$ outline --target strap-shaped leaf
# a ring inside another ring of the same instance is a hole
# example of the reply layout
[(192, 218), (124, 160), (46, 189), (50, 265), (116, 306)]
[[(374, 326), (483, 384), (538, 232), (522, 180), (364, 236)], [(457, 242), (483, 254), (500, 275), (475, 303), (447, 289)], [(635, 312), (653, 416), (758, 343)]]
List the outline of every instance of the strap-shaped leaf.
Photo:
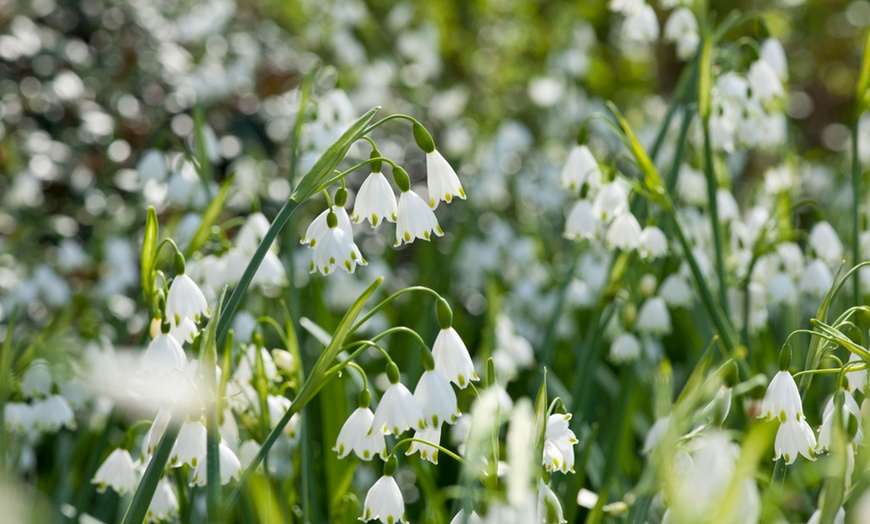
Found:
[(233, 177), (231, 176), (224, 181), (218, 193), (211, 201), (204, 213), (200, 225), (191, 240), (184, 256), (189, 257), (195, 252), (204, 244), (208, 237), (212, 226), (223, 209)]
[(144, 230), (142, 251), (141, 270), (141, 284), (146, 300), (150, 304), (154, 291), (154, 278), (152, 273), (154, 262), (157, 252), (158, 222), (156, 212), (153, 206), (149, 206)]

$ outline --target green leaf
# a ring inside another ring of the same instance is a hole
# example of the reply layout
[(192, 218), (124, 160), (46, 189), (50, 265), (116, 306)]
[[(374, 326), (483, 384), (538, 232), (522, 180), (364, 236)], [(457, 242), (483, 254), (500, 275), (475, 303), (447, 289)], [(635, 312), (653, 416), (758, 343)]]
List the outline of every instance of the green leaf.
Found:
[(153, 268), (157, 253), (158, 223), (156, 212), (153, 206), (149, 206), (145, 226), (143, 239), (141, 269), (141, 284), (146, 301), (149, 305), (153, 302), (154, 284)]
[(368, 299), (382, 282), (384, 277), (379, 277), (363, 292), (345, 314), (335, 331), (331, 342), (320, 356), (299, 391), (290, 408), (272, 430), (265, 440), (259, 452), (245, 470), (236, 486), (227, 499), (224, 509), (224, 516), (228, 513), (240, 496), (242, 488), (272, 447), (283, 429), (289, 422), (292, 416), (300, 411), (328, 381), (335, 377), (339, 370), (334, 370), (327, 375), (327, 371), (341, 350), (346, 338), (351, 331), (354, 322), (359, 315)]
[(375, 106), (354, 122), (342, 135), (318, 160), (312, 168), (303, 178), (289, 198), (299, 204), (320, 190), (333, 174), (337, 167), (344, 158), (351, 146), (364, 135), (366, 129), (376, 113), (381, 109)]
[(536, 452), (535, 456), (538, 457), (538, 463), (540, 463), (540, 458), (542, 458), (546, 429), (548, 405), (547, 384), (547, 369), (544, 367), (542, 383), (536, 396), (535, 407), (535, 418)]
[(212, 200), (203, 214), (201, 223), (191, 240), (185, 252), (185, 257), (189, 257), (201, 247), (205, 243), (218, 216), (223, 209), (233, 179), (232, 175), (224, 181), (218, 193)]
[(204, 331), (200, 357), (202, 378), (207, 392), (206, 400), (207, 456), (206, 472), (207, 476), (206, 492), (207, 512), (209, 522), (220, 522), (221, 478), (220, 472), (219, 445), (220, 440), (218, 402), (216, 371), (217, 355), (216, 329), (217, 319), (220, 315), (223, 301), (226, 293), (226, 286), (221, 293), (215, 313), (209, 321)]
[(628, 145), (631, 150), (642, 173), (645, 185), (655, 201), (665, 209), (669, 209), (672, 205), (667, 195), (659, 174), (652, 161), (640, 143), (630, 126), (616, 106), (611, 102), (607, 101), (607, 106), (614, 115), (628, 141)]
[(173, 414), (161, 440), (141, 480), (124, 518), (123, 524), (139, 524), (143, 522), (158, 484), (162, 476), (181, 426), (179, 415)]

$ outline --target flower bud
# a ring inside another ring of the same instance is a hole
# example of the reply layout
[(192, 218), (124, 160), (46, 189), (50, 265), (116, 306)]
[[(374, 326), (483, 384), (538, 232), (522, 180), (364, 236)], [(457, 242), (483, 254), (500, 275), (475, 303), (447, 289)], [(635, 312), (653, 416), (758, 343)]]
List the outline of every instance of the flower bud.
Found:
[(395, 456), (391, 455), (386, 461), (384, 467), (383, 474), (386, 476), (392, 476), (397, 468), (397, 460)]
[(327, 224), (329, 229), (333, 229), (337, 227), (337, 216), (334, 212), (330, 211), (327, 215)]
[(429, 349), (425, 347), (421, 347), (420, 354), (421, 362), (425, 371), (430, 371), (434, 369), (434, 359)]
[[(372, 172), (376, 173), (380, 173), (382, 171), (382, 167), (383, 161), (381, 160), (376, 160), (370, 164)], [(378, 158), (383, 157), (381, 153), (375, 146), (370, 155), (370, 159)]]
[(176, 275), (185, 274), (185, 258), (180, 252), (176, 252), (175, 257), (174, 264)]

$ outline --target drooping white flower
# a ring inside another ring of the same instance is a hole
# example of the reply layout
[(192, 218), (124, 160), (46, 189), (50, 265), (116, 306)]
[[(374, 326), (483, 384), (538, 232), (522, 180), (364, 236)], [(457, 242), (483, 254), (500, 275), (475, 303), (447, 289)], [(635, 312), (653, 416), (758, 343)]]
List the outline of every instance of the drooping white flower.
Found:
[(466, 196), (458, 177), (455, 171), (437, 149), (426, 154), (427, 174), (427, 181), (429, 196), (429, 204), (432, 209), (436, 209), (440, 201), (443, 200), (449, 204), (455, 195), (464, 200)]
[(164, 375), (176, 371), (183, 371), (188, 367), (188, 362), (183, 349), (176, 338), (167, 333), (159, 333), (150, 343), (142, 359), (140, 367), (140, 371), (146, 374), (153, 375)]
[(443, 232), (432, 210), (421, 197), (411, 190), (401, 193), (398, 204), (396, 226), (396, 237), (395, 248), (405, 243), (411, 243), (415, 239), (420, 238), (428, 241), (433, 233), (437, 236), (443, 236)]
[(649, 333), (660, 336), (671, 333), (672, 328), (670, 316), (667, 306), (663, 298), (657, 296), (648, 298), (642, 305), (638, 312), (636, 324), (637, 330), (643, 333)]
[(774, 38), (768, 38), (762, 43), (759, 55), (760, 59), (768, 63), (782, 81), (785, 81), (788, 77), (788, 66), (786, 56), (782, 46), (780, 42)]
[(609, 351), (609, 357), (613, 362), (618, 363), (626, 362), (635, 360), (640, 356), (642, 347), (640, 342), (632, 333), (622, 333), (612, 341)]
[(384, 475), (370, 488), (365, 498), (363, 514), (360, 520), (367, 521), (378, 519), (384, 524), (391, 524), (406, 523), (404, 512), (404, 501), (401, 492), (394, 478), (390, 475)]
[(353, 273), (357, 264), (362, 265), (367, 265), (358, 248), (354, 242), (352, 234), (348, 234), (345, 230), (337, 226), (337, 218), (336, 223), (331, 226), (315, 245), (310, 270), (311, 274), (319, 270), (321, 274), (325, 276), (334, 272), (335, 268), (339, 267), (349, 273)]
[(687, 164), (681, 164), (678, 174), (677, 185), (677, 193), (681, 200), (691, 205), (702, 207), (706, 205), (707, 201), (707, 185), (705, 175), (700, 171), (693, 168)]
[(609, 227), (606, 236), (606, 243), (609, 248), (617, 248), (627, 252), (635, 249), (639, 246), (642, 232), (641, 228), (637, 220), (633, 214), (626, 212), (615, 218)]
[(466, 517), (464, 509), (460, 509), (459, 511), (450, 522), (450, 524), (483, 524), (481, 519), (473, 510), (467, 518)]
[(441, 329), (433, 345), (432, 354), (435, 364), (435, 369), (451, 382), (457, 385), (460, 389), (464, 389), (470, 382), (479, 380), (469, 353), (463, 341), (454, 328)]
[(614, 181), (603, 185), (596, 195), (592, 205), (593, 216), (604, 223), (608, 223), (616, 217), (622, 214), (628, 210), (628, 196), (621, 182)]
[(785, 273), (780, 271), (776, 273), (767, 285), (767, 295), (772, 304), (792, 304), (796, 303), (798, 296), (798, 289), (793, 279)]
[(667, 254), (668, 248), (667, 238), (662, 230), (655, 226), (648, 226), (643, 229), (640, 236), (638, 248), (638, 255), (643, 259), (657, 259)]
[(324, 235), (328, 232), (329, 228), (327, 222), (327, 218), (330, 211), (334, 212), (337, 218), (337, 226), (352, 237), (353, 233), (351, 220), (343, 206), (334, 206), (330, 209), (326, 209), (313, 220), (307, 229), (303, 237), (300, 241), (301, 244), (307, 244), (311, 247), (314, 248)]
[(198, 323), (203, 316), (210, 317), (210, 310), (204, 294), (196, 283), (185, 273), (180, 273), (174, 278), (168, 292), (166, 300), (166, 316), (174, 325), (180, 325), (183, 318), (188, 318)]
[[(273, 429), (280, 422), (292, 405), (292, 401), (282, 395), (267, 395), (267, 408)], [(282, 431), (285, 435), (291, 438), (295, 438), (299, 423), (299, 413), (294, 413), (288, 422), (284, 427)]]
[(381, 398), (380, 402), (376, 409), (372, 423), (372, 431), (379, 431), (385, 434), (398, 435), (409, 428), (425, 429), (427, 425), (420, 407), (417, 401), (409, 390), (399, 381), (390, 385)]
[(43, 359), (34, 359), (23, 374), (20, 383), (20, 391), (25, 398), (43, 398), (51, 393), (53, 382), (47, 361)]
[(33, 427), (38, 430), (50, 432), (56, 432), (62, 427), (75, 430), (76, 426), (75, 415), (67, 400), (63, 397), (59, 395), (52, 395), (45, 399), (32, 404), (31, 411)]
[(808, 245), (814, 252), (817, 256), (832, 266), (839, 264), (843, 257), (843, 246), (836, 232), (830, 223), (823, 221), (815, 224), (811, 229), (808, 240)]
[[(412, 441), (405, 455), (410, 455), (419, 451), (421, 458), (438, 465), (438, 448), (416, 441)], [(414, 438), (440, 445), (441, 431), (441, 426), (437, 425), (421, 430), (415, 431)]]
[(666, 278), (662, 283), (658, 291), (659, 295), (664, 299), (668, 306), (673, 308), (680, 307), (687, 307), (692, 304), (694, 295), (690, 284), (687, 280), (685, 276), (679, 273), (673, 273)]
[[(220, 442), (218, 448), (220, 479), (221, 485), (226, 485), (232, 480), (238, 480), (242, 472), (242, 467), (239, 459), (236, 455), (224, 442)], [(207, 482), (207, 454), (198, 462), (194, 470), (190, 485), (193, 486), (204, 486)]]
[(694, 15), (690, 9), (685, 7), (680, 7), (672, 12), (665, 24), (664, 31), (664, 39), (676, 45), (677, 56), (681, 59), (686, 59), (693, 56), (697, 48), (700, 41), (700, 37), (698, 31), (698, 25)]
[(205, 460), (206, 450), (206, 443), (207, 431), (205, 427), (198, 419), (194, 421), (187, 421), (182, 425), (170, 455), (171, 456), (170, 463), (172, 467), (178, 467), (184, 464), (188, 464), (192, 467), (196, 467), (199, 462)]
[(460, 414), (457, 404), (456, 396), (449, 381), (439, 372), (435, 370), (429, 370), (422, 373), (414, 392), (414, 396), (420, 406), (424, 418), (431, 427), (439, 427), (442, 422), (451, 424), (455, 423)]
[(98, 493), (103, 493), (109, 487), (120, 495), (133, 492), (138, 479), (136, 472), (136, 467), (128, 450), (117, 448), (109, 455), (98, 469), (91, 480), (91, 483), (96, 484)]
[[(834, 418), (834, 397), (832, 396), (828, 401), (823, 412), (823, 420), (819, 431), (818, 444), (818, 449), (824, 451), (829, 450), (832, 440), (832, 434)], [(860, 408), (852, 395), (844, 395), (844, 404), (842, 408), (842, 423), (847, 426), (848, 419), (851, 415), (858, 421), (857, 428), (853, 441), (857, 443), (863, 442), (862, 416)]]
[(180, 324), (170, 323), (169, 335), (181, 344), (185, 342), (192, 343), (199, 331), (195, 322), (191, 319), (186, 317), (181, 320)]
[(656, 40), (659, 36), (660, 29), (656, 13), (650, 5), (644, 4), (638, 11), (628, 15), (623, 22), (622, 29), (622, 34), (626, 39), (636, 43), (650, 43)]
[(368, 461), (376, 456), (380, 456), (382, 460), (386, 460), (387, 456), (383, 431), (373, 430), (374, 413), (367, 407), (358, 407), (346, 420), (340, 431), (335, 445), (332, 449), (338, 454), (338, 458), (343, 458), (353, 451), (360, 459)]
[(545, 433), (545, 439), (543, 457), (543, 467), (548, 471), (559, 471), (565, 473), (574, 471), (574, 446), (578, 441), (574, 433), (569, 429), (570, 414), (553, 414), (548, 418)]
[(150, 523), (155, 523), (173, 519), (177, 516), (179, 507), (175, 491), (171, 482), (164, 477), (159, 483), (149, 506), (146, 516), (146, 521)]
[[(870, 370), (864, 369), (866, 370), (860, 370), (850, 371), (846, 373), (849, 388), (852, 393), (863, 391), (868, 383), (868, 378), (870, 378)], [(856, 354), (850, 352), (849, 363), (857, 362), (861, 362), (861, 358)]]
[(800, 287), (801, 291), (813, 297), (819, 298), (824, 296), (833, 285), (833, 276), (829, 267), (822, 259), (812, 259), (806, 266), (800, 280)]
[(784, 95), (784, 90), (779, 76), (770, 63), (764, 60), (757, 60), (750, 65), (749, 71), (747, 76), (752, 98), (763, 104)]
[(810, 460), (815, 460), (814, 451), (817, 445), (815, 436), (812, 429), (805, 420), (796, 420), (790, 418), (781, 423), (776, 435), (774, 446), (775, 450), (775, 455), (774, 460), (784, 458), (786, 464), (792, 464), (799, 454)]
[(607, 7), (612, 11), (625, 15), (629, 15), (638, 12), (644, 5), (644, 0), (610, 0)]
[(760, 418), (771, 419), (777, 418), (783, 422), (790, 420), (799, 421), (803, 419), (802, 403), (800, 395), (793, 377), (788, 371), (783, 370), (778, 372), (771, 381), (764, 396)]
[(564, 236), (569, 239), (574, 239), (591, 240), (597, 236), (600, 224), (593, 214), (592, 205), (588, 200), (582, 199), (576, 202), (572, 207), (567, 217)]
[(536, 522), (543, 523), (564, 523), (568, 522), (564, 518), (561, 504), (556, 495), (548, 485), (541, 479), (538, 484), (537, 514), (536, 518)]
[(397, 202), (392, 187), (382, 173), (373, 171), (362, 184), (355, 200), (351, 217), (356, 224), (368, 219), (371, 227), (375, 228), (385, 219), (391, 222), (395, 222), (397, 217)]
[(3, 407), (4, 413), (5, 430), (21, 434), (27, 433), (32, 429), (34, 422), (33, 417), (34, 411), (30, 404), (19, 402), (6, 402)]
[(560, 176), (561, 186), (575, 190), (579, 190), (587, 183), (594, 188), (600, 186), (602, 175), (598, 163), (586, 145), (574, 145), (570, 151), (565, 164), (561, 171)]

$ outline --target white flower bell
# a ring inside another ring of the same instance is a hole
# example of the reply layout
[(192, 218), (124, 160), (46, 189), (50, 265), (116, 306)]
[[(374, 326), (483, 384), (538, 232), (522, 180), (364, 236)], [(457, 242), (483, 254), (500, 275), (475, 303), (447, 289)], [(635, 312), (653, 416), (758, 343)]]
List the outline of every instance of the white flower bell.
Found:
[(425, 429), (427, 424), (423, 417), (423, 413), (416, 399), (411, 393), (399, 380), (399, 371), (396, 365), (390, 361), (387, 367), (387, 374), (390, 380), (391, 384), (383, 395), (375, 412), (372, 424), (372, 431), (378, 431), (387, 434), (399, 435), (409, 428)]
[(373, 430), (374, 415), (368, 404), (370, 397), (369, 391), (365, 390), (360, 394), (360, 406), (348, 417), (339, 433), (336, 443), (332, 450), (338, 454), (338, 458), (344, 458), (352, 451), (362, 460), (368, 461), (378, 455), (382, 460), (386, 460), (387, 456), (384, 435), (382, 431)]
[[(414, 391), (414, 396), (422, 411), (423, 416), (427, 423), (436, 429), (443, 422), (451, 424), (455, 423), (460, 414), (457, 404), (456, 396), (450, 383), (441, 373), (433, 369), (429, 369), (422, 374)], [(431, 361), (432, 357), (427, 355), (425, 358)]]
[(373, 170), (363, 183), (357, 193), (352, 214), (352, 218), (355, 223), (359, 223), (364, 220), (369, 220), (372, 228), (376, 228), (385, 219), (391, 222), (395, 222), (397, 218), (397, 202), (392, 188), (384, 175), (379, 171)]
[(570, 151), (565, 164), (560, 174), (560, 181), (562, 186), (575, 190), (580, 190), (587, 182), (592, 189), (600, 186), (602, 175), (598, 163), (586, 145), (574, 145)]
[(470, 381), (475, 381), (479, 380), (472, 361), (464, 342), (453, 327), (448, 327), (441, 329), (433, 345), (432, 354), (434, 361), (435, 369), (451, 382), (455, 384), (461, 389), (467, 387)]
[(134, 491), (138, 478), (136, 472), (136, 467), (128, 450), (118, 448), (113, 451), (105, 460), (96, 472), (90, 483), (97, 484), (97, 491), (103, 493), (109, 487), (121, 496)]
[(792, 464), (799, 454), (804, 456), (807, 460), (815, 460), (814, 451), (817, 445), (814, 433), (812, 429), (805, 420), (788, 419), (781, 423), (776, 435), (774, 446), (775, 451), (775, 455), (774, 459), (784, 458), (786, 464)]
[(369, 490), (365, 499), (363, 513), (359, 520), (366, 521), (379, 519), (382, 524), (391, 524), (406, 523), (404, 511), (404, 502), (401, 491), (393, 476), (397, 465), (395, 457), (391, 457), (384, 466), (384, 474)]

